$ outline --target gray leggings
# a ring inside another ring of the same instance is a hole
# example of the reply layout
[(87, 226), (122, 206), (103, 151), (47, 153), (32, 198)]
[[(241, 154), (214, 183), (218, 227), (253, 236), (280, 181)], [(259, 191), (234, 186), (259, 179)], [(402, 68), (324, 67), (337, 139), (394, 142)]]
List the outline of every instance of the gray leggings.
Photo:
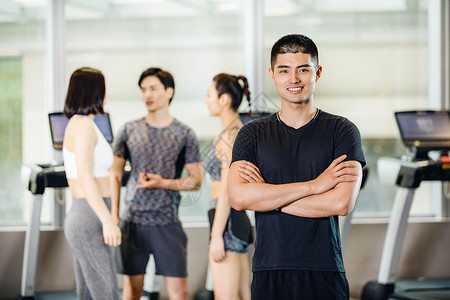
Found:
[[(72, 207), (66, 218), (64, 228), (66, 238), (73, 254), (78, 299), (86, 300), (93, 299), (98, 300), (105, 299), (119, 299), (118, 288), (116, 273), (110, 247), (104, 243), (102, 229), (102, 225), (100, 221), (85, 199), (73, 199)], [(104, 198), (106, 204), (110, 209), (111, 203), (110, 198)]]

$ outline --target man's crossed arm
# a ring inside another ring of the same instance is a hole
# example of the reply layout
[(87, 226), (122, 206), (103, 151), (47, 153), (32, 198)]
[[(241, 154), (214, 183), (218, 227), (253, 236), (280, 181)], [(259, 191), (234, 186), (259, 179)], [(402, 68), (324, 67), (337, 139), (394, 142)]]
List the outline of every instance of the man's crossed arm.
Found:
[(266, 183), (257, 167), (248, 161), (236, 161), (230, 167), (228, 179), (228, 190), (231, 204), (235, 209), (242, 210), (267, 211), (279, 209), (284, 213), (298, 216), (315, 218), (339, 215), (347, 215), (353, 208), (360, 188), (362, 177), (362, 168), (360, 163), (356, 161), (343, 161), (347, 155), (343, 155), (333, 161), (327, 169), (315, 179), (310, 181), (275, 185)]

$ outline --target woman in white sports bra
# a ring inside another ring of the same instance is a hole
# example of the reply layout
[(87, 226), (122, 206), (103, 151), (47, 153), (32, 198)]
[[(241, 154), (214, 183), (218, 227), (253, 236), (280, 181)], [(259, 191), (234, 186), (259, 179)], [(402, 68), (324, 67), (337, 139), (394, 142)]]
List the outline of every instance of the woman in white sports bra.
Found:
[(110, 146), (94, 122), (94, 115), (103, 113), (103, 104), (105, 96), (105, 82), (103, 74), (98, 70), (90, 68), (80, 68), (73, 73), (70, 79), (69, 86), (64, 108), (64, 114), (70, 119), (65, 132), (63, 147), (63, 153), (66, 176), (73, 199), (72, 207), (66, 218), (64, 227), (65, 235), (73, 254), (78, 299), (119, 299), (118, 286), (110, 246), (118, 246), (121, 242), (121, 232), (110, 211), (111, 205), (109, 181), (109, 170), (113, 161), (113, 154)]

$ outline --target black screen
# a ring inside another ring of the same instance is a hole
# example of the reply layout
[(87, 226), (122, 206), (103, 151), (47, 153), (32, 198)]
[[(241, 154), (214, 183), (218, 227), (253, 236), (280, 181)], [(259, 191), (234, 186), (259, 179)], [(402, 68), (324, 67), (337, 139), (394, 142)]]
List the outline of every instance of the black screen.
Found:
[(405, 145), (420, 145), (420, 142), (427, 142), (430, 147), (429, 142), (435, 142), (438, 147), (443, 144), (450, 143), (450, 119), (448, 111), (410, 111), (408, 112), (396, 112), (395, 115), (402, 139)]
[[(51, 133), (53, 148), (58, 150), (62, 149), (65, 130), (68, 123), (67, 117), (62, 113), (50, 113), (49, 116), (50, 129)], [(113, 139), (112, 127), (110, 121), (109, 114), (106, 114), (100, 115), (96, 115), (94, 121), (104, 136), (106, 140), (110, 143), (112, 143)]]
[(240, 119), (243, 124), (244, 125), (253, 121), (256, 120), (270, 116), (273, 113), (265, 112), (255, 112), (250, 115), (247, 113), (239, 113)]

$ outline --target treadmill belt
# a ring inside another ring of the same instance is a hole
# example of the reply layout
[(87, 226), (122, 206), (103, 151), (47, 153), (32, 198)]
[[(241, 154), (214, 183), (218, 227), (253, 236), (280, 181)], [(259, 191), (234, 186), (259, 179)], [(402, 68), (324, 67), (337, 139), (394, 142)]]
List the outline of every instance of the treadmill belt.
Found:
[(388, 299), (393, 300), (449, 300), (450, 298), (450, 290), (436, 290), (432, 291), (425, 291), (405, 292), (401, 292), (393, 295)]

